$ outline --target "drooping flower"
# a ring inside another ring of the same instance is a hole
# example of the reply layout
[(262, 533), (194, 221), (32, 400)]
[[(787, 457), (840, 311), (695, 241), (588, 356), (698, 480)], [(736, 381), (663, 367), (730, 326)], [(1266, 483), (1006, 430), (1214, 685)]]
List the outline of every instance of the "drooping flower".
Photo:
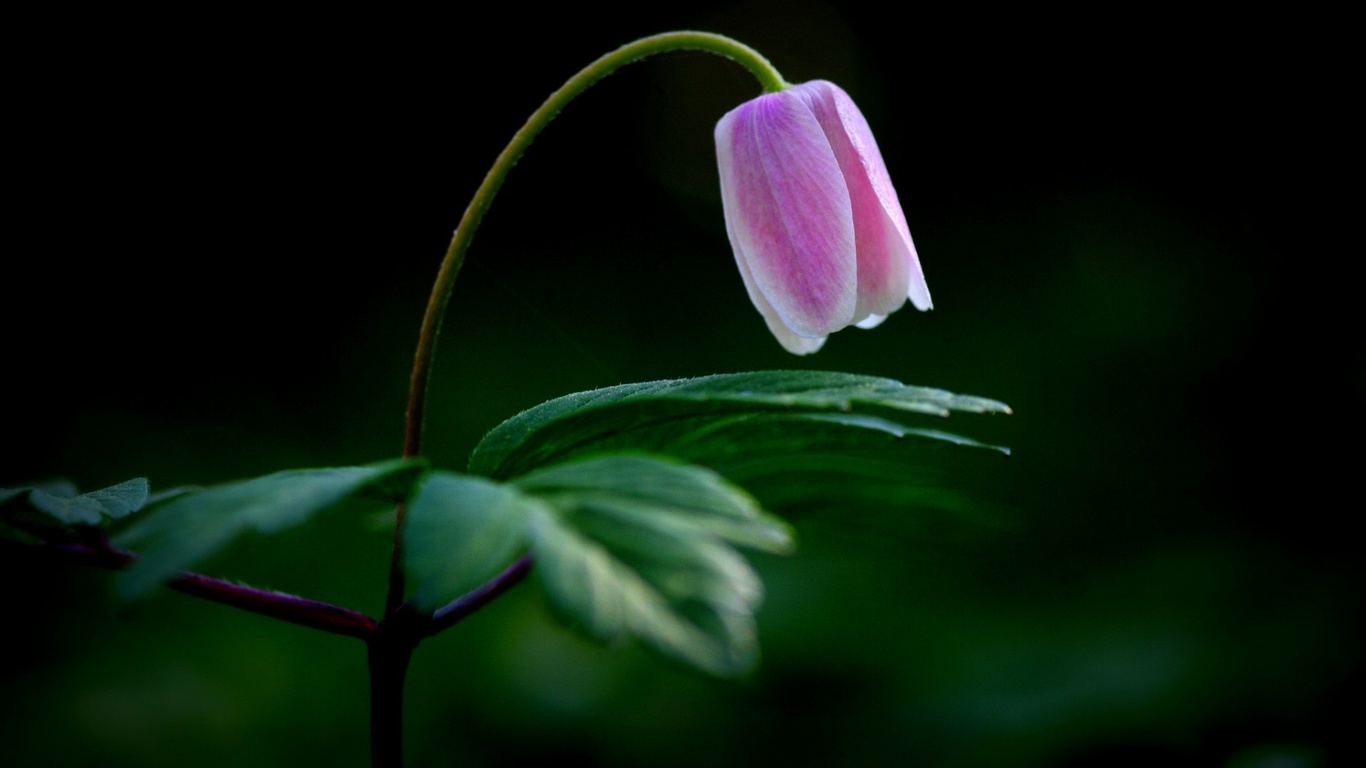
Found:
[(931, 308), (931, 300), (902, 209), (867, 121), (847, 94), (831, 82), (816, 80), (754, 98), (725, 114), (716, 124), (715, 135), (723, 205), (728, 235), (749, 296), (782, 346), (797, 355), (819, 350), (828, 335), (850, 325), (871, 329), (908, 299), (921, 311)]

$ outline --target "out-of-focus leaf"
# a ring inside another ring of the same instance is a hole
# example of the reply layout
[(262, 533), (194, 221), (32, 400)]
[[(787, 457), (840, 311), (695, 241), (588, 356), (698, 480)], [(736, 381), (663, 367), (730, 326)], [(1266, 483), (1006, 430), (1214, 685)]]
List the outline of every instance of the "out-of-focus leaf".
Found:
[(245, 531), (272, 533), (300, 524), (311, 517), (352, 499), (365, 498), (380, 502), (398, 502), (406, 499), (413, 482), (425, 469), (424, 463), (399, 459), (365, 466), (282, 471), (269, 475), (177, 494), (152, 510), (114, 540), (121, 547), (134, 547), (141, 556), (119, 576), (119, 589), (126, 597), (140, 596), (179, 571), (189, 567), (219, 550)]
[(135, 478), (106, 488), (74, 496), (63, 496), (37, 489), (30, 494), (29, 500), (32, 505), (68, 525), (84, 524), (93, 525), (108, 520), (118, 519), (138, 510), (145, 504), (149, 495), (149, 486), (146, 478)]
[(558, 509), (555, 515), (537, 515), (532, 531), (537, 574), (559, 616), (604, 642), (613, 643), (635, 635), (663, 653), (717, 675), (734, 675), (750, 669), (758, 657), (753, 614), (763, 597), (759, 579), (739, 553), (725, 543), (672, 516), (615, 516), (593, 507)]
[(0, 536), (31, 545), (44, 541), (53, 542), (76, 537), (78, 527), (94, 526), (123, 517), (144, 507), (148, 499), (148, 484), (146, 478), (137, 478), (81, 495), (73, 483), (64, 480), (16, 488), (0, 488)]
[(708, 469), (637, 454), (603, 456), (546, 468), (518, 479), (514, 485), (545, 500), (554, 512), (533, 517), (532, 538), (537, 571), (558, 615), (608, 644), (635, 635), (665, 654), (717, 675), (737, 675), (750, 669), (758, 658), (753, 617), (764, 594), (759, 578), (731, 543), (773, 551), (789, 551), (792, 542), (787, 525), (761, 511), (748, 494)]
[(204, 490), (203, 486), (191, 485), (179, 486), (172, 488), (154, 492), (150, 494), (144, 506), (145, 508), (150, 509), (160, 505), (185, 494)]
[(0, 506), (9, 500), (17, 498), (22, 495), (31, 492), (32, 488), (28, 487), (22, 487), (18, 488), (0, 488)]
[[(779, 414), (819, 414), (876, 417), (902, 437), (925, 438), (973, 444), (970, 440), (936, 430), (911, 428), (902, 420), (922, 416), (944, 417), (955, 411), (978, 413), (1008, 413), (1010, 408), (996, 401), (905, 384), (885, 378), (816, 371), (768, 371), (624, 385), (559, 397), (523, 412), (494, 428), (476, 447), (469, 464), (470, 472), (497, 478), (511, 478), (542, 465), (596, 452), (633, 449), (666, 453), (711, 466), (731, 455), (755, 456), (756, 451), (736, 419)], [(765, 447), (780, 450), (809, 448), (800, 428), (816, 422), (784, 422), (786, 447), (769, 440)], [(708, 434), (722, 424), (731, 432), (727, 444), (705, 440)], [(842, 426), (869, 426), (848, 420)]]
[(74, 485), (64, 482), (10, 489), (0, 488), (0, 505), (27, 494), (27, 502), (32, 508), (49, 516), (63, 526), (99, 524), (107, 520), (119, 519), (142, 508), (148, 499), (149, 489), (147, 478), (135, 478), (105, 488), (79, 495)]
[(408, 508), (405, 532), (405, 566), (417, 607), (431, 611), (494, 575), (526, 547), (533, 555), (536, 573), (559, 617), (605, 643), (638, 638), (667, 655), (717, 675), (733, 675), (749, 669), (758, 657), (753, 618), (763, 596), (758, 577), (733, 544), (781, 553), (792, 548), (787, 524), (763, 512), (749, 495), (709, 469), (638, 454), (605, 456), (547, 467), (505, 485), (479, 477), (432, 472)]
[(509, 486), (479, 477), (436, 471), (429, 474), (407, 506), (403, 531), (405, 576), (413, 589), (413, 604), (421, 610), (432, 611), (492, 578), (527, 546), (530, 515), (545, 509), (542, 502)]
[[(515, 416), (492, 430), (472, 453), (470, 471), (505, 480), (552, 503), (555, 515), (538, 515), (532, 538), (537, 567), (559, 613), (604, 640), (636, 634), (669, 654), (720, 675), (743, 671), (754, 661), (753, 618), (762, 594), (757, 578), (730, 545), (788, 544), (788, 530), (759, 509), (755, 497), (768, 509), (896, 510), (911, 506), (950, 508), (963, 505), (963, 496), (935, 484), (931, 451), (966, 447), (1004, 454), (1008, 451), (914, 421), (947, 416), (952, 412), (1009, 413), (1005, 404), (878, 378), (837, 373), (778, 371), (619, 386), (555, 399)], [(662, 455), (693, 466), (639, 457), (639, 451)], [(694, 502), (709, 511), (698, 516)]]
[(910, 507), (965, 511), (965, 495), (951, 483), (945, 485), (945, 453), (964, 446), (1008, 456), (1008, 450), (939, 431), (909, 427), (874, 415), (833, 413), (762, 413), (715, 420), (704, 429), (694, 430), (684, 439), (671, 442), (673, 454), (685, 460), (706, 464), (755, 496), (766, 509), (787, 515), (823, 508), (838, 509), (841, 516), (852, 520), (854, 512), (887, 511)]
[(540, 496), (560, 508), (593, 508), (604, 514), (631, 518), (667, 515), (689, 523), (730, 543), (776, 553), (791, 552), (792, 532), (785, 522), (763, 511), (751, 495), (714, 472), (702, 467), (641, 455), (608, 455), (594, 460), (566, 463), (535, 471), (514, 481), (517, 487)]

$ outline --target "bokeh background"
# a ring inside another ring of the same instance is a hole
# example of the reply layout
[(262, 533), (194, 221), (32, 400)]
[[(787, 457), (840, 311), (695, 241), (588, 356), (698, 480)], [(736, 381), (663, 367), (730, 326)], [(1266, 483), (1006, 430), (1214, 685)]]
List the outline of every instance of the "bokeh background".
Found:
[[(1360, 760), (1363, 572), (1354, 535), (1366, 370), (1354, 287), (1340, 267), (1360, 252), (1324, 234), (1349, 208), (1329, 193), (1346, 172), (1331, 18), (1200, 18), (1143, 8), (1079, 16), (799, 2), (690, 3), (644, 11), (592, 5), (302, 13), (229, 7), (144, 16), (126, 8), (15, 19), (31, 53), (10, 69), (7, 254), (0, 262), (4, 447), (0, 486), (65, 476), (87, 490), (146, 475), (155, 488), (226, 481), (286, 468), (367, 463), (399, 453), (409, 364), (429, 286), (461, 210), (499, 150), (541, 100), (582, 65), (634, 37), (682, 27), (729, 33), (761, 50), (791, 81), (830, 78), (852, 94), (873, 127), (906, 211), (937, 306), (927, 314), (904, 309), (875, 331), (845, 330), (807, 359), (783, 353), (745, 297), (724, 232), (711, 139), (715, 119), (758, 91), (742, 68), (703, 53), (672, 54), (619, 71), (570, 106), (521, 160), (478, 234), (445, 323), (426, 434), (433, 462), (457, 470), (481, 434), (512, 413), (561, 394), (618, 383), (767, 368), (817, 368), (879, 375), (1008, 401), (1013, 417), (956, 416), (943, 427), (1013, 447), (1011, 458), (950, 452), (935, 470), (978, 502), (957, 512), (907, 509), (849, 519), (836, 508), (794, 518), (802, 548), (793, 558), (755, 558), (770, 593), (759, 618), (763, 663), (747, 680), (712, 680), (633, 647), (601, 649), (554, 624), (533, 581), (418, 650), (409, 678), (407, 742), (411, 765), (534, 765), (1333, 766)], [(57, 564), (9, 546), (0, 551), (0, 595), (8, 660), (0, 674), (0, 763), (7, 766), (366, 765), (366, 677), (361, 645), (165, 592), (129, 606), (113, 597), (112, 574)], [(246, 538), (203, 570), (376, 612), (382, 600), (388, 536), (371, 518), (329, 518), (274, 538)]]

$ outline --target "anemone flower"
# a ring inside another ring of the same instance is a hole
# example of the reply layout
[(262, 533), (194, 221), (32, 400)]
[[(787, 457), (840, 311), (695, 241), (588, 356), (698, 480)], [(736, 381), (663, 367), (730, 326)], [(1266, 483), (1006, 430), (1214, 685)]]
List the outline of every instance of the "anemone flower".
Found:
[(714, 131), (727, 232), (749, 296), (782, 346), (796, 355), (819, 350), (828, 335), (850, 325), (871, 329), (908, 299), (920, 310), (932, 308), (931, 300), (903, 212), (878, 147), (863, 115), (844, 91), (828, 81), (815, 80), (749, 100), (722, 116)]

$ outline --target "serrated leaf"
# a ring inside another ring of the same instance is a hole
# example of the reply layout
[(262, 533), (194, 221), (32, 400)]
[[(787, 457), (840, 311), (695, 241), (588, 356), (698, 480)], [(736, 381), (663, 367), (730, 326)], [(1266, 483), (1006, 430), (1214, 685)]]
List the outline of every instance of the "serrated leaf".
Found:
[(650, 456), (631, 454), (598, 457), (544, 468), (506, 484), (478, 477), (431, 472), (408, 506), (404, 533), (405, 567), (418, 609), (430, 612), (490, 579), (529, 546), (538, 578), (558, 616), (605, 643), (636, 637), (667, 655), (718, 675), (736, 674), (750, 668), (757, 656), (753, 616), (763, 596), (758, 576), (732, 544), (781, 553), (791, 549), (791, 534), (786, 523), (765, 513), (749, 495), (711, 470)]
[(149, 486), (146, 478), (136, 478), (111, 486), (83, 494), (68, 497), (36, 489), (29, 496), (30, 503), (36, 508), (52, 516), (67, 525), (94, 525), (104, 521), (118, 519), (140, 509), (149, 497)]
[(559, 616), (609, 644), (634, 635), (663, 653), (717, 675), (735, 675), (749, 670), (758, 658), (753, 615), (762, 597), (759, 580), (747, 563), (728, 544), (664, 516), (647, 525), (648, 518), (610, 518), (589, 507), (536, 515), (532, 531), (537, 574)]
[(790, 551), (792, 535), (786, 524), (762, 511), (752, 497), (711, 470), (643, 454), (603, 456), (544, 468), (519, 478), (513, 485), (545, 501), (552, 512), (534, 517), (533, 548), (539, 576), (558, 614), (607, 643), (629, 636), (639, 637), (663, 653), (717, 675), (734, 675), (748, 670), (758, 658), (753, 616), (762, 599), (761, 580), (731, 543), (776, 552)]
[(666, 517), (686, 522), (731, 543), (777, 553), (788, 553), (792, 548), (791, 529), (785, 522), (764, 512), (752, 496), (717, 473), (702, 467), (649, 456), (628, 454), (607, 456), (590, 460), (565, 463), (532, 472), (514, 481), (517, 487), (546, 499), (559, 507), (589, 507), (621, 517), (645, 518)]
[[(836, 455), (897, 457), (903, 459), (919, 454), (927, 454), (940, 445), (967, 446), (1009, 455), (1009, 450), (939, 430), (912, 427), (875, 415), (836, 413), (759, 413), (710, 419), (703, 423), (684, 422), (681, 426), (660, 431), (654, 438), (667, 443), (670, 454), (686, 461), (707, 465), (742, 485), (738, 468), (759, 463), (777, 467), (790, 461), (809, 465), (807, 457)], [(909, 435), (920, 439), (911, 441), (901, 439)]]
[(0, 506), (6, 507), (0, 514), (0, 520), (10, 529), (13, 538), (27, 542), (69, 535), (72, 526), (91, 526), (121, 518), (142, 508), (148, 500), (148, 483), (146, 478), (137, 478), (80, 495), (73, 483), (65, 480), (17, 488), (0, 488)]
[[(617, 386), (561, 397), (520, 413), (496, 427), (477, 445), (469, 464), (470, 472), (497, 478), (511, 478), (545, 464), (594, 452), (632, 448), (675, 454), (676, 443), (687, 441), (722, 420), (779, 413), (865, 413), (896, 422), (918, 415), (945, 416), (954, 411), (981, 413), (1008, 413), (1010, 408), (996, 401), (903, 384), (892, 379), (817, 371), (774, 371), (722, 375)], [(688, 460), (711, 465), (711, 458), (693, 451)], [(751, 453), (742, 443), (723, 447), (725, 451)], [(902, 436), (929, 437), (934, 433), (907, 431)]]
[(974, 517), (965, 489), (971, 487), (961, 474), (968, 464), (946, 460), (962, 453), (955, 448), (962, 445), (1008, 456), (1009, 450), (934, 430), (913, 428), (878, 417), (859, 414), (778, 414), (746, 415), (717, 422), (677, 443), (674, 451), (681, 459), (704, 462), (753, 495), (767, 509), (791, 516), (805, 516), (818, 511), (828, 511), (850, 524), (859, 517), (912, 509), (936, 510)]
[(177, 494), (149, 512), (140, 521), (116, 537), (118, 546), (136, 548), (141, 556), (119, 576), (119, 591), (127, 597), (138, 597), (178, 572), (203, 560), (245, 532), (273, 533), (299, 524), (313, 516), (359, 497), (392, 503), (404, 500), (415, 479), (426, 469), (422, 462), (398, 459), (365, 466), (293, 470)]
[(403, 533), (405, 575), (413, 589), (413, 604), (421, 611), (432, 611), (487, 581), (499, 572), (528, 545), (530, 515), (543, 508), (543, 502), (519, 492), (516, 488), (477, 477), (438, 471), (427, 476), (407, 506)]

